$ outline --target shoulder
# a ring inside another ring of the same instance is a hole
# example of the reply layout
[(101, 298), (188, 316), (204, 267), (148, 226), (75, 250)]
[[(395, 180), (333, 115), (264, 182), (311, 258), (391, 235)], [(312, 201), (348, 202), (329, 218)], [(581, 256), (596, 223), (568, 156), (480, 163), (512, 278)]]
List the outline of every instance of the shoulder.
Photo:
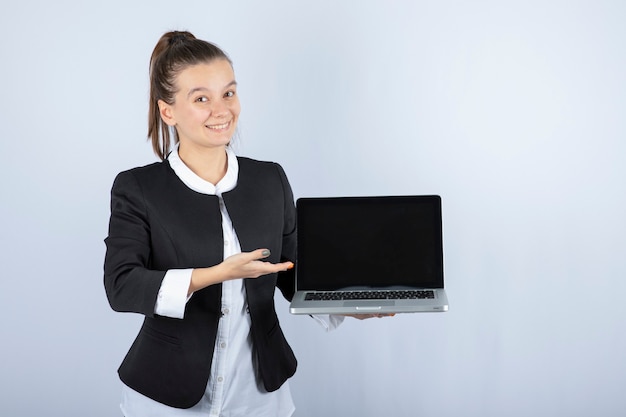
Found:
[(279, 163), (268, 161), (262, 161), (238, 156), (239, 172), (239, 182), (260, 184), (258, 186), (268, 186), (274, 184), (279, 185), (283, 188), (290, 188), (288, 179), (282, 167)]
[(161, 176), (167, 175), (171, 169), (167, 161), (160, 161), (162, 162), (157, 162), (143, 166), (130, 169), (121, 172), (117, 174), (115, 182), (122, 181), (126, 182), (129, 181), (137, 181), (142, 182), (148, 180), (153, 180)]
[(162, 161), (153, 163), (143, 166), (137, 167), (120, 172), (117, 176), (120, 177), (137, 177), (139, 178), (148, 176), (157, 175), (162, 172), (166, 171), (169, 167), (168, 161)]
[(121, 172), (115, 177), (112, 188), (113, 193), (114, 191), (126, 192), (143, 190), (142, 193), (149, 190), (162, 188), (169, 180), (173, 172), (167, 161), (162, 161), (143, 166), (130, 169)]
[(275, 162), (257, 160), (245, 157), (238, 157), (239, 171), (238, 187), (243, 187), (248, 190), (254, 189), (267, 196), (274, 195), (283, 194), (289, 199), (293, 199), (292, 190), (285, 172), (280, 164)]
[(265, 161), (258, 160), (247, 157), (237, 156), (237, 159), (240, 166), (244, 166), (248, 169), (265, 169), (277, 165), (275, 162)]
[(247, 174), (258, 175), (272, 175), (285, 176), (284, 170), (279, 163), (268, 161), (263, 161), (241, 156), (237, 156), (239, 167), (240, 172), (243, 171)]

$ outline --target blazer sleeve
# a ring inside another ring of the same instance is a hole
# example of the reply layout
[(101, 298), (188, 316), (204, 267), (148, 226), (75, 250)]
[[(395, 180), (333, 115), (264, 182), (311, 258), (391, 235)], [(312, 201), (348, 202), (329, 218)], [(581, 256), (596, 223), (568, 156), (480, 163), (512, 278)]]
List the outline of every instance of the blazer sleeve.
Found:
[[(276, 164), (281, 181), (284, 197), (283, 201), (284, 207), (284, 218), (282, 243), (281, 262), (292, 261), (295, 265), (296, 259), (296, 246), (297, 242), (296, 215), (293, 193), (284, 170), (280, 165)], [(277, 274), (277, 286), (283, 295), (287, 300), (291, 301), (295, 292), (295, 268), (291, 269)]]
[(111, 193), (111, 212), (108, 237), (105, 239), (106, 251), (104, 266), (104, 285), (110, 306), (116, 311), (140, 313), (153, 318), (157, 295), (166, 271), (149, 270), (148, 266), (150, 261), (150, 228), (147, 208), (140, 185), (131, 170), (118, 174), (114, 182)]

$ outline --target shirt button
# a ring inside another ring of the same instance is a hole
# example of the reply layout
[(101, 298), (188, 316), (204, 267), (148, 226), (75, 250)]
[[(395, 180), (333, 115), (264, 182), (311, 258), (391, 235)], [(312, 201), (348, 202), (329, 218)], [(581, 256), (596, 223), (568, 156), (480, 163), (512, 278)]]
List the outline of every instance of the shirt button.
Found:
[(224, 308), (223, 311), (222, 311), (224, 315), (229, 314), (229, 310), (228, 308)]
[(225, 240), (224, 243), (225, 246), (228, 246), (229, 245), (229, 241), (227, 240)]
[(221, 348), (226, 348), (227, 344), (224, 342), (223, 341), (220, 345)]
[(219, 376), (217, 379), (218, 382), (223, 382), (223, 377)]

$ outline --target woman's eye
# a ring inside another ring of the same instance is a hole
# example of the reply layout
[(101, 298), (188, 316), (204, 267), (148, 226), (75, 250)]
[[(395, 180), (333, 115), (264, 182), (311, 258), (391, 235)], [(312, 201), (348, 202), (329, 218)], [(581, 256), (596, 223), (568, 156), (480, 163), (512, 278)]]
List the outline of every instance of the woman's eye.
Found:
[(235, 92), (233, 91), (228, 91), (225, 95), (225, 97), (229, 97), (229, 98), (234, 96), (235, 94)]
[(203, 102), (208, 102), (208, 98), (204, 96), (203, 96), (196, 98), (195, 102), (200, 102), (205, 103)]

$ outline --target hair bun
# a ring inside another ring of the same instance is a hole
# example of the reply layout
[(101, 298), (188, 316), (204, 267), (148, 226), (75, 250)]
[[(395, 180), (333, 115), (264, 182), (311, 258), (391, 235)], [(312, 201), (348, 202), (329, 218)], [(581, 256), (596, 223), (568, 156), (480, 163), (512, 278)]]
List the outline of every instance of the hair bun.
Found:
[(172, 31), (169, 40), (169, 44), (170, 46), (189, 40), (195, 39), (195, 38), (190, 32)]

